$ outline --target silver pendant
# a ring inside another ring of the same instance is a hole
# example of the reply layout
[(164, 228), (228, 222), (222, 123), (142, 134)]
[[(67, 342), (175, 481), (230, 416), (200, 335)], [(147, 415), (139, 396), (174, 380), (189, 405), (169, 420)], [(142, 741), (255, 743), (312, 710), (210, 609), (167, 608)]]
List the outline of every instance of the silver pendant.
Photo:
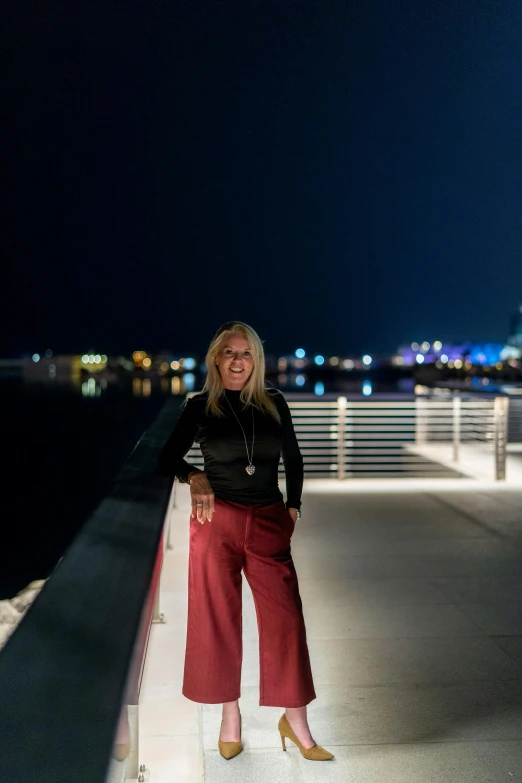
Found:
[(248, 474), (251, 475), (255, 472), (255, 466), (252, 464), (248, 464), (245, 469)]

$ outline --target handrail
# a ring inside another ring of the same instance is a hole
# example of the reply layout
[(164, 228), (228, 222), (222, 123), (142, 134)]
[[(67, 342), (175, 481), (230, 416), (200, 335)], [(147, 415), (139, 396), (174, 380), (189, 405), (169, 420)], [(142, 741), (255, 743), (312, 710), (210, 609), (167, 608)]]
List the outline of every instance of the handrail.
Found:
[(42, 778), (70, 783), (105, 783), (116, 730), (124, 703), (137, 697), (163, 547), (163, 532), (167, 509), (172, 497), (172, 480), (156, 474), (157, 454), (171, 430), (178, 413), (177, 400), (168, 399), (152, 426), (143, 434), (106, 497), (83, 526), (0, 653), (0, 741), (4, 778), (11, 783), (28, 783)]

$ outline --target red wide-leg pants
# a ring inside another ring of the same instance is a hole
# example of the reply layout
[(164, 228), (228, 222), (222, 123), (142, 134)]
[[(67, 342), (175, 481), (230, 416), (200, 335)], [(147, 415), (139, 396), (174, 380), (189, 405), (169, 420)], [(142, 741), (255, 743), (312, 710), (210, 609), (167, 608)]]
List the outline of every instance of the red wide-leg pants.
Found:
[(209, 704), (230, 702), (240, 698), (240, 687), (243, 645), (242, 640), (242, 569), (252, 590), (256, 611), (259, 635), (260, 683), (260, 706), (303, 707), (316, 698), (313, 681), (297, 577), (291, 553), (291, 540), (295, 524), (282, 499), (268, 505), (246, 505), (216, 498), (213, 519), (202, 524), (195, 518), (190, 517), (188, 587), (188, 611), (184, 675), (182, 693), (190, 700)]

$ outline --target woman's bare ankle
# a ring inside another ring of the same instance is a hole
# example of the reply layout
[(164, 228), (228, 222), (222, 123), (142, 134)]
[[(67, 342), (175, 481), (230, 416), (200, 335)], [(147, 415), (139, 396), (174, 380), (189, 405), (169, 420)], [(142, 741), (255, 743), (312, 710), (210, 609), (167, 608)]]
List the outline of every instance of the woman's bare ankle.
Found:
[(228, 702), (222, 704), (222, 713), (224, 717), (236, 715), (239, 713), (239, 700)]
[(220, 739), (223, 741), (239, 741), (240, 737), (240, 713), (238, 700), (231, 702), (223, 703), (222, 723), (220, 731)]
[(285, 713), (288, 720), (296, 723), (301, 724), (308, 725), (307, 716), (307, 710), (305, 705), (304, 707), (294, 708), (285, 708)]

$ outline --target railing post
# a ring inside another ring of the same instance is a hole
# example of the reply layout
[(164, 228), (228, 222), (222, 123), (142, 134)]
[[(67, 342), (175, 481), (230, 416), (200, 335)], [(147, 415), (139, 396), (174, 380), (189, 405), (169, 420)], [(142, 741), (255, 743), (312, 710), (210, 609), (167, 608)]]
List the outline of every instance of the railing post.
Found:
[(344, 447), (345, 449), (344, 458), (345, 472), (344, 477), (346, 478), (354, 476), (353, 469), (354, 442), (353, 438), (354, 416), (354, 408), (347, 401), (345, 411)]
[[(162, 550), (161, 553), (161, 569), (157, 581), (156, 589), (154, 598), (152, 618), (151, 619), (151, 623), (164, 623), (166, 622), (164, 614), (160, 610), (161, 577), (163, 569), (163, 563), (166, 547), (166, 532), (164, 527), (161, 537), (160, 545)], [(170, 520), (171, 506), (169, 501), (169, 507), (168, 516)]]
[(172, 510), (177, 507), (176, 498), (176, 490), (178, 481), (176, 477), (174, 480), (168, 506), (166, 522), (167, 526), (166, 547), (168, 549), (173, 549), (172, 538), (171, 534)]
[(156, 591), (154, 602), (152, 619), (151, 622), (154, 623), (164, 623), (166, 622), (164, 614), (160, 610), (160, 586), (158, 583), (158, 588)]
[(494, 443), (495, 465), (495, 480), (506, 480), (506, 450), (507, 430), (508, 408), (509, 401), (508, 397), (496, 397), (494, 401)]
[(130, 734), (130, 751), (125, 770), (125, 781), (130, 780), (139, 780), (139, 770), (140, 766), (139, 761), (140, 752), (139, 735), (139, 705), (127, 705)]
[(337, 473), (337, 477), (340, 481), (346, 477), (345, 466), (345, 457), (344, 453), (345, 441), (346, 409), (347, 397), (338, 397), (337, 401), (338, 409), (338, 426), (337, 449), (337, 462), (338, 468)]
[(415, 402), (416, 416), (415, 439), (415, 444), (425, 444), (427, 440), (426, 404), (426, 400), (416, 395)]
[(458, 393), (453, 396), (453, 459), (456, 463), (459, 459), (459, 450), (461, 435), (461, 398)]

